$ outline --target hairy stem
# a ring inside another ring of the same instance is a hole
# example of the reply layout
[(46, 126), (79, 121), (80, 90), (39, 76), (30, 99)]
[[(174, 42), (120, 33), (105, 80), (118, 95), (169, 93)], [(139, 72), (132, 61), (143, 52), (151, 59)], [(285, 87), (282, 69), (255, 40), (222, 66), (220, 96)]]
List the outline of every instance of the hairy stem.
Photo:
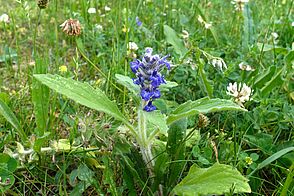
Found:
[[(151, 150), (151, 145), (149, 141), (148, 142), (147, 128), (147, 124), (146, 119), (144, 115), (144, 111), (140, 108), (139, 107), (138, 114), (138, 134), (140, 139), (139, 140), (141, 141), (138, 141), (144, 162), (145, 162), (150, 176), (153, 176), (153, 171), (154, 163), (153, 156)], [(143, 106), (143, 103), (142, 104)]]

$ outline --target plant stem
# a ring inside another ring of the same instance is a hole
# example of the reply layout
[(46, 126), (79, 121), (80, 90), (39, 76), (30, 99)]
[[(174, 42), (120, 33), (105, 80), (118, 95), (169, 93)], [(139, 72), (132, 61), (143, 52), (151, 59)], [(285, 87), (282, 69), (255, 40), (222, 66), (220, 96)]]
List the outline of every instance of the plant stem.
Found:
[[(151, 148), (151, 144), (152, 143), (148, 142), (147, 129), (147, 124), (146, 119), (144, 115), (144, 112), (141, 106), (138, 111), (138, 135), (139, 141), (138, 141), (143, 158), (144, 162), (145, 162), (150, 176), (153, 176), (153, 172), (154, 162), (152, 153)], [(142, 107), (143, 106), (144, 103), (142, 103)]]

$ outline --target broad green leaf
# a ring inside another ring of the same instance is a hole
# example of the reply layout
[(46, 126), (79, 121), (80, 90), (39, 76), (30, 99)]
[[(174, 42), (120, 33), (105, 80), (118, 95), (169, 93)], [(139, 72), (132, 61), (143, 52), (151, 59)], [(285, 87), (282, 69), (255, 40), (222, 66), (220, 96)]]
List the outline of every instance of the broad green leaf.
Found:
[(187, 52), (188, 51), (185, 47), (182, 41), (177, 35), (176, 31), (167, 25), (164, 25), (164, 33), (166, 37), (167, 42), (173, 46), (175, 50), (176, 53), (183, 57)]
[(170, 81), (166, 81), (166, 84), (163, 84), (159, 86), (160, 91), (169, 91), (169, 89), (175, 87), (179, 85), (175, 82)]
[(264, 84), (270, 80), (274, 74), (276, 70), (276, 66), (271, 66), (271, 67), (267, 69), (264, 73), (260, 74), (255, 78), (254, 79), (254, 87), (257, 88), (262, 88), (260, 87), (264, 86)]
[(281, 85), (283, 82), (282, 76), (281, 75), (283, 71), (283, 69), (280, 69), (271, 79), (271, 80), (267, 82), (263, 88), (262, 87), (261, 92), (262, 96), (266, 96), (267, 94), (273, 90), (273, 88), (274, 88)]
[(116, 77), (118, 83), (126, 87), (129, 91), (133, 93), (134, 95), (139, 96), (140, 91), (140, 87), (138, 85), (134, 84), (132, 79), (130, 77), (118, 74), (115, 74), (115, 78)]
[(185, 160), (185, 142), (184, 140), (186, 135), (187, 123), (187, 118), (181, 118), (170, 125), (170, 127), (168, 131), (168, 139), (166, 147), (167, 152), (170, 157), (171, 162), (169, 166), (169, 170), (166, 182), (167, 183), (166, 187), (174, 187), (178, 181), (181, 176), (181, 173), (185, 164), (186, 163), (182, 160)]
[(203, 113), (203, 114), (212, 112), (225, 111), (231, 110), (236, 111), (247, 111), (246, 109), (242, 108), (237, 104), (230, 100), (218, 99), (219, 98), (215, 99), (204, 98), (194, 101), (189, 101), (179, 106), (171, 113), (167, 119), (167, 124), (169, 125), (174, 122), (182, 118), (184, 118), (199, 113)]
[[(49, 88), (38, 81), (34, 78), (33, 77), (32, 84), (32, 99), (34, 106), (34, 110), (36, 122), (37, 127), (36, 127), (35, 131), (37, 136), (43, 136), (43, 135), (46, 130), (47, 121), (48, 117), (49, 101)], [(34, 70), (34, 74), (43, 74), (47, 72), (47, 68), (43, 60), (38, 59), (36, 62), (35, 68)]]
[(157, 129), (163, 134), (166, 134), (168, 129), (166, 122), (166, 117), (159, 111), (154, 111), (152, 112), (144, 112), (144, 115), (148, 122), (152, 124), (152, 125), (156, 127), (153, 127)]
[(91, 185), (89, 182), (85, 181), (81, 181), (76, 185), (75, 185), (74, 189), (71, 191), (69, 195), (72, 196), (79, 196), (83, 195), (84, 191)]
[(157, 158), (155, 158), (154, 173), (156, 177), (154, 180), (153, 187), (157, 187), (156, 188), (163, 182), (164, 182), (165, 175), (169, 166), (170, 161), (170, 157), (169, 156), (166, 152), (166, 142), (160, 141), (162, 140), (155, 139), (152, 145), (152, 154)]
[(94, 172), (88, 168), (85, 164), (81, 165), (80, 165), (78, 169), (78, 173), (77, 176), (81, 181), (86, 181), (90, 183), (92, 182), (94, 174)]
[(290, 147), (283, 149), (275, 153), (263, 161), (259, 164), (258, 165), (256, 169), (249, 174), (249, 176), (250, 176), (258, 170), (259, 170), (268, 165), (282, 156), (288, 153), (289, 152), (294, 150), (294, 147)]
[(99, 89), (95, 89), (88, 84), (73, 80), (73, 79), (61, 77), (62, 76), (47, 74), (35, 74), (34, 77), (42, 83), (46, 85), (50, 88), (54, 90), (81, 104), (88, 107), (105, 113), (110, 115), (119, 120), (129, 125), (128, 121), (124, 116), (119, 110), (116, 104), (109, 100), (107, 96)]
[(2, 115), (14, 128), (18, 131), (20, 138), (21, 136), (22, 141), (26, 141), (27, 139), (27, 137), (21, 126), (19, 122), (14, 114), (6, 104), (0, 99), (0, 115)]
[(209, 195), (214, 194), (221, 195), (227, 193), (229, 193), (233, 190), (234, 193), (250, 193), (251, 191), (249, 184), (247, 179), (240, 174), (238, 170), (235, 169), (228, 165), (216, 163), (212, 167), (206, 168), (199, 168), (195, 165), (192, 166), (188, 174), (172, 191), (177, 195), (194, 196), (201, 195)]
[(7, 190), (14, 184), (15, 180), (13, 173), (16, 170), (17, 166), (17, 161), (13, 158), (6, 154), (0, 153), (0, 176), (1, 180), (0, 185), (0, 193), (5, 191)]

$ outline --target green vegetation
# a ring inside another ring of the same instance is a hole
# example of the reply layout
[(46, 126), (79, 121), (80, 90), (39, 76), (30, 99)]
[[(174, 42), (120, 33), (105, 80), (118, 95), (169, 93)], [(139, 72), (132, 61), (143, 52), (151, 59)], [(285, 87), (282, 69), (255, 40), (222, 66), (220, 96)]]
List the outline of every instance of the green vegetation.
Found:
[[(178, 1), (156, 0), (101, 0), (49, 0), (0, 0), (0, 194), (5, 195), (218, 195), (294, 195), (294, 84), (294, 66), (293, 1), (287, 0), (276, 1), (238, 0), (231, 1), (185, 0)], [(153, 48), (153, 54), (149, 53), (147, 48)]]

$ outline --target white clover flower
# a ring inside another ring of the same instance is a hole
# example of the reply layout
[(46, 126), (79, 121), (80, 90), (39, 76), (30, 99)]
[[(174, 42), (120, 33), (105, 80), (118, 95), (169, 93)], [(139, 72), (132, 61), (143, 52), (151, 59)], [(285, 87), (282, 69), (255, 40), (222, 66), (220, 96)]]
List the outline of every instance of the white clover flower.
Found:
[(227, 88), (227, 94), (233, 96), (236, 103), (237, 103), (244, 108), (243, 103), (250, 100), (251, 93), (253, 92), (251, 88), (244, 83), (243, 82), (243, 86), (240, 82), (239, 87), (236, 81), (234, 84), (230, 83), (229, 82), (229, 86)]
[(253, 71), (256, 70), (249, 65), (244, 62), (242, 62), (239, 64), (239, 68), (242, 70), (247, 71)]
[(10, 19), (8, 15), (6, 14), (2, 14), (0, 17), (0, 22), (9, 23), (10, 21)]
[(127, 46), (128, 50), (130, 50), (134, 51), (138, 50), (138, 47), (136, 43), (134, 42), (129, 42)]
[(99, 24), (95, 24), (95, 29), (98, 31), (103, 31), (103, 26)]
[(227, 68), (227, 66), (223, 59), (219, 58), (213, 58), (210, 63), (212, 63), (210, 64), (214, 66), (213, 67), (220, 69), (222, 72), (224, 67), (226, 70)]
[(94, 7), (90, 8), (89, 7), (88, 12), (90, 14), (95, 14), (96, 12), (96, 8), (92, 8)]
[(107, 6), (104, 7), (105, 11), (111, 11), (111, 8)]

